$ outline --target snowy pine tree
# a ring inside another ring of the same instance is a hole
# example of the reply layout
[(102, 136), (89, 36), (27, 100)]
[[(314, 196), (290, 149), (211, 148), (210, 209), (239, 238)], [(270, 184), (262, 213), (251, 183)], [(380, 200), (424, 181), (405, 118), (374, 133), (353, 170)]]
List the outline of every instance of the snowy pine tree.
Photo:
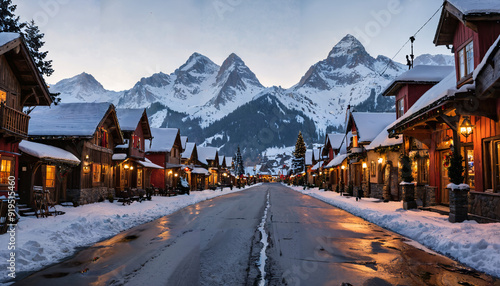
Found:
[(235, 155), (235, 175), (238, 177), (244, 174), (243, 160), (241, 155), (240, 148), (238, 145), (237, 151)]
[(12, 5), (12, 0), (0, 0), (0, 31), (5, 32), (11, 32), (20, 33), (26, 24), (19, 22), (19, 16), (16, 16), (14, 13), (18, 5)]
[(293, 152), (294, 157), (292, 160), (292, 169), (294, 174), (296, 174), (300, 173), (304, 171), (305, 161), (306, 146), (301, 132), (299, 131), (298, 139), (297, 140), (294, 153)]
[(43, 41), (44, 34), (40, 32), (38, 27), (32, 19), (26, 26), (24, 30), (24, 37), (29, 50), (35, 61), (35, 63), (42, 75), (50, 76), (54, 71), (52, 68), (52, 60), (45, 61), (48, 51), (41, 52), (41, 48), (46, 44)]

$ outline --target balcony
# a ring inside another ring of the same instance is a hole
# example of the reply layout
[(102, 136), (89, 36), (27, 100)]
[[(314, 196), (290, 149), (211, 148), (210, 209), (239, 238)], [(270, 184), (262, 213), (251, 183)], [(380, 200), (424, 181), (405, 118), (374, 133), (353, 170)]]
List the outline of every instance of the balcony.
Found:
[(7, 135), (18, 137), (26, 138), (28, 133), (29, 116), (21, 111), (12, 108), (5, 105), (5, 103), (0, 103), (0, 129), (2, 133), (7, 133)]

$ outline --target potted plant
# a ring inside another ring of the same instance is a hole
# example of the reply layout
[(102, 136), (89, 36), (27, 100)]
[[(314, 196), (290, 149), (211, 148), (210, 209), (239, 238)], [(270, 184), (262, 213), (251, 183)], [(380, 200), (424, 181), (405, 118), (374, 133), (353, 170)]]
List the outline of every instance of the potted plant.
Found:
[(468, 193), (470, 189), (469, 185), (463, 183), (464, 179), (463, 172), (464, 172), (463, 159), (459, 151), (455, 149), (452, 153), (450, 160), (449, 159), (448, 176), (451, 183), (447, 187), (447, 191), (449, 191), (450, 209), (449, 217), (449, 221), (454, 223), (457, 222), (462, 222), (467, 220), (468, 204)]

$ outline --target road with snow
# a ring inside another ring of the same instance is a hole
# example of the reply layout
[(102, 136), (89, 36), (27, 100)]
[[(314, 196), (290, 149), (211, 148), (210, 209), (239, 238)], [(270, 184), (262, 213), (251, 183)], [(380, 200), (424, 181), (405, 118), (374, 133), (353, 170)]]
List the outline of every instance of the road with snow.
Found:
[[(462, 266), (447, 258), (425, 252), (405, 243), (404, 238), (318, 200), (276, 184), (266, 184), (248, 190), (219, 197), (193, 205), (152, 222), (138, 226), (80, 252), (72, 258), (33, 274), (13, 285), (246, 285), (257, 285), (261, 280), (258, 262), (267, 257), (264, 268), (266, 285), (340, 285), (344, 282), (354, 285), (388, 285), (395, 284), (418, 285), (455, 285), (467, 283), (474, 285), (491, 285), (498, 281)], [(265, 233), (269, 236), (266, 254), (262, 255), (261, 233), (258, 226), (264, 218)]]

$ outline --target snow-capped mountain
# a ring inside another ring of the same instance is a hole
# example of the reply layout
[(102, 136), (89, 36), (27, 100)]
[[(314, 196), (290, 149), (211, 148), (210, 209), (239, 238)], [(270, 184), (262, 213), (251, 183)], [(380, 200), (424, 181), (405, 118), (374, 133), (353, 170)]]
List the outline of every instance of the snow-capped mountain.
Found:
[[(381, 91), (395, 77), (407, 70), (407, 66), (393, 61), (384, 56), (372, 57), (355, 37), (347, 35), (330, 51), (325, 59), (311, 66), (298, 83), (287, 90), (277, 87), (264, 88), (255, 75), (236, 54), (232, 54), (219, 66), (207, 57), (197, 53), (192, 54), (186, 62), (171, 74), (157, 73), (138, 81), (132, 89), (121, 92), (107, 91), (90, 75), (84, 73), (69, 79), (62, 80), (51, 88), (51, 92), (61, 92), (61, 102), (88, 101), (111, 101), (121, 108), (147, 108), (152, 127), (177, 127), (192, 141), (222, 148), (223, 154), (233, 154), (238, 144), (245, 154), (255, 157), (268, 147), (294, 146), (299, 129), (310, 143), (322, 141), (325, 133), (335, 131), (342, 131), (348, 106), (357, 111), (374, 111), (379, 112), (395, 110), (394, 98), (379, 96)], [(454, 57), (441, 55), (423, 55), (415, 59), (415, 65), (422, 64), (449, 65)]]
[(252, 100), (253, 96), (264, 89), (254, 74), (236, 54), (231, 54), (220, 67), (202, 54), (194, 53), (180, 68), (170, 75), (159, 73), (147, 78), (143, 78), (130, 90), (125, 92), (118, 105), (125, 108), (145, 108), (156, 102), (160, 102), (174, 111), (181, 112), (188, 114), (193, 118), (200, 118), (202, 126), (205, 127), (233, 111), (238, 107)]
[(415, 58), (414, 62), (414, 66), (419, 65), (427, 65), (446, 66), (454, 66), (455, 64), (455, 60), (454, 56), (450, 55), (443, 55), (441, 54), (437, 55), (423, 54)]
[(51, 93), (60, 93), (61, 102), (71, 103), (76, 102), (110, 102), (117, 104), (124, 92), (118, 92), (106, 90), (93, 76), (84, 72), (71, 78), (61, 80), (50, 88)]
[[(404, 65), (394, 62), (384, 56), (373, 57), (369, 55), (361, 43), (351, 35), (347, 35), (332, 49), (327, 58), (313, 65), (302, 78), (298, 84), (283, 92), (279, 98), (288, 108), (302, 111), (315, 122), (317, 130), (323, 132), (330, 126), (336, 126), (344, 124), (346, 110), (349, 105), (354, 106), (359, 105), (373, 96), (377, 97), (379, 93), (393, 78), (406, 70)], [(389, 103), (382, 109), (394, 108), (393, 103)], [(371, 111), (375, 111), (377, 100), (375, 100)]]

